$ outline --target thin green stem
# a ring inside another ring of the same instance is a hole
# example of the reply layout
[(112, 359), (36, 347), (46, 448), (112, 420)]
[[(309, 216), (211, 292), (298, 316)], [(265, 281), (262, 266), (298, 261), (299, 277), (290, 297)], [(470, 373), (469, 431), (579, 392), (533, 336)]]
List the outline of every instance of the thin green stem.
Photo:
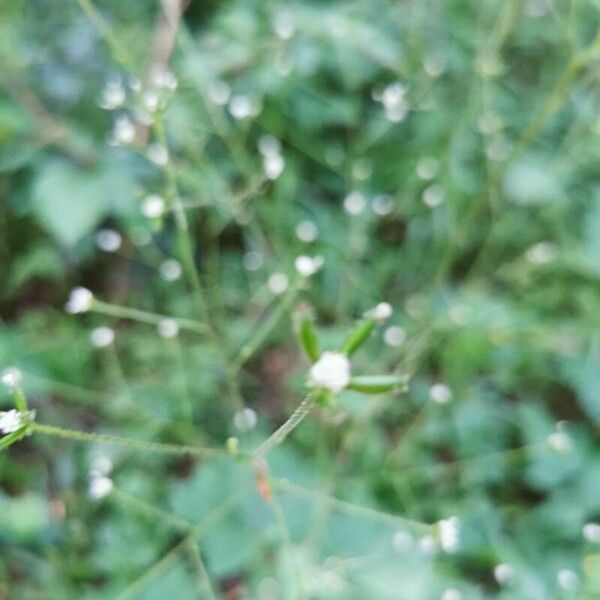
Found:
[(208, 573), (197, 544), (196, 540), (192, 539), (188, 539), (186, 546), (190, 558), (194, 565), (198, 579), (199, 586), (203, 590), (204, 596), (207, 600), (216, 600), (216, 596), (212, 587)]
[(170, 317), (137, 309), (109, 303), (94, 299), (90, 308), (90, 312), (111, 316), (118, 318), (136, 321), (153, 325), (157, 325), (164, 319), (168, 318), (174, 320), (180, 329), (185, 330), (204, 335), (206, 335), (209, 329), (205, 324), (194, 320), (176, 317)]
[(312, 394), (308, 394), (302, 402), (296, 409), (287, 421), (282, 425), (266, 440), (254, 451), (253, 456), (261, 458), (267, 455), (274, 447), (283, 442), (288, 435), (294, 430), (311, 411), (315, 404), (315, 400)]
[(133, 450), (179, 455), (191, 455), (207, 457), (212, 456), (224, 456), (228, 454), (223, 450), (196, 446), (184, 445), (179, 445), (130, 439), (118, 436), (94, 433), (70, 429), (34, 422), (31, 426), (32, 432), (50, 436), (60, 437), (77, 441), (123, 446)]

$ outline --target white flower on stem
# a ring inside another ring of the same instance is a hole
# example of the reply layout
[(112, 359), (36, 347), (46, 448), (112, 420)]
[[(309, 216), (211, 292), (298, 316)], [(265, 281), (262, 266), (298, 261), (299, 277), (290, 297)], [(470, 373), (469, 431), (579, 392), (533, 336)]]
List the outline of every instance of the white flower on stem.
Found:
[(91, 291), (84, 287), (79, 286), (72, 289), (68, 300), (65, 306), (66, 313), (73, 314), (84, 313), (90, 309), (93, 299), (93, 295)]
[(20, 369), (14, 366), (10, 366), (2, 371), (2, 382), (7, 388), (11, 389), (15, 389), (21, 384), (23, 377), (22, 373)]
[(345, 211), (350, 215), (355, 216), (363, 212), (366, 206), (366, 198), (362, 193), (354, 191), (346, 196), (343, 203)]
[(288, 289), (289, 281), (288, 277), (283, 273), (278, 272), (270, 275), (267, 282), (267, 285), (270, 292), (275, 295), (280, 295)]
[(247, 407), (235, 413), (234, 418), (234, 425), (238, 431), (244, 432), (248, 431), (252, 429), (256, 426), (257, 422), (257, 415), (255, 411), (251, 408)]
[(113, 487), (113, 483), (111, 479), (105, 476), (92, 476), (89, 481), (88, 492), (89, 497), (93, 500), (97, 500), (101, 499), (105, 497), (112, 491)]
[(0, 411), (0, 431), (4, 434), (8, 434), (16, 431), (23, 427), (23, 421), (21, 413), (17, 409), (13, 409), (8, 411)]
[(158, 166), (164, 166), (168, 163), (169, 157), (168, 151), (166, 147), (160, 143), (156, 142), (149, 145), (146, 152), (146, 155), (151, 162)]
[(311, 257), (305, 255), (301, 255), (296, 258), (295, 267), (298, 273), (304, 277), (309, 277), (318, 271), (322, 266), (324, 261), (323, 257), (319, 256)]
[(494, 577), (499, 585), (507, 585), (514, 576), (514, 568), (510, 564), (504, 563), (500, 563), (494, 567)]
[(366, 312), (364, 316), (373, 318), (379, 322), (383, 322), (389, 318), (393, 313), (393, 308), (389, 303), (385, 302), (381, 302), (372, 309)]
[(176, 320), (171, 318), (164, 318), (159, 321), (157, 325), (157, 329), (160, 336), (164, 338), (173, 338), (177, 336), (179, 332), (179, 327)]
[(454, 553), (458, 548), (459, 544), (460, 522), (457, 516), (451, 516), (451, 517), (438, 521), (438, 527), (440, 543), (443, 550), (448, 553)]
[(406, 339), (406, 331), (400, 326), (395, 325), (387, 328), (383, 335), (384, 342), (391, 347), (397, 347), (401, 346)]
[(121, 247), (122, 241), (122, 235), (113, 229), (106, 228), (98, 231), (95, 235), (95, 240), (97, 247), (105, 252), (116, 252)]
[(446, 385), (441, 383), (436, 383), (431, 386), (429, 390), (430, 399), (439, 404), (447, 404), (452, 398), (452, 392), (450, 388)]
[(155, 194), (151, 194), (146, 197), (143, 202), (141, 206), (141, 212), (145, 217), (150, 218), (157, 218), (161, 217), (164, 213), (166, 206), (163, 198)]
[(350, 362), (345, 354), (338, 352), (326, 351), (321, 356), (317, 362), (310, 368), (310, 379), (313, 386), (320, 388), (324, 388), (337, 393), (344, 389), (350, 381), (351, 373), (351, 367)]
[(160, 264), (159, 270), (161, 277), (166, 281), (174, 281), (180, 278), (182, 274), (183, 269), (181, 263), (175, 259), (166, 259)]
[(303, 220), (296, 225), (295, 231), (296, 237), (301, 241), (307, 243), (313, 242), (317, 239), (318, 235), (318, 229), (315, 223), (309, 220)]
[(92, 330), (90, 334), (90, 340), (92, 345), (97, 348), (104, 348), (110, 346), (114, 342), (115, 336), (114, 330), (110, 328), (105, 326), (101, 326)]

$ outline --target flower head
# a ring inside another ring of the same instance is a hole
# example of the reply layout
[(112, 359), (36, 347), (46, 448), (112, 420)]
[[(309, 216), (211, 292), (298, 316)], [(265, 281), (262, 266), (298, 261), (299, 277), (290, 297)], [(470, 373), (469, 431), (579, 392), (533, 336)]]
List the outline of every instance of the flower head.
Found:
[(459, 543), (460, 522), (457, 516), (452, 516), (450, 517), (439, 521), (438, 526), (440, 543), (442, 548), (445, 552), (452, 553), (457, 550)]
[(296, 258), (295, 265), (296, 269), (301, 276), (305, 277), (309, 277), (315, 273), (320, 269), (323, 264), (324, 260), (322, 256), (309, 257), (305, 255), (301, 255)]
[(101, 326), (92, 330), (90, 334), (90, 340), (93, 346), (97, 348), (102, 348), (110, 346), (113, 343), (115, 336), (114, 330), (110, 328), (105, 326)]
[(82, 313), (87, 311), (90, 309), (93, 299), (93, 295), (91, 291), (84, 287), (79, 286), (72, 289), (68, 300), (65, 306), (66, 312), (73, 314)]
[(339, 352), (326, 351), (312, 367), (310, 371), (310, 380), (315, 387), (324, 388), (335, 392), (339, 392), (347, 386), (350, 381), (351, 371), (350, 363), (346, 355)]
[(23, 421), (21, 413), (17, 409), (13, 409), (8, 411), (0, 411), (0, 431), (4, 434), (8, 434), (16, 431), (23, 427)]

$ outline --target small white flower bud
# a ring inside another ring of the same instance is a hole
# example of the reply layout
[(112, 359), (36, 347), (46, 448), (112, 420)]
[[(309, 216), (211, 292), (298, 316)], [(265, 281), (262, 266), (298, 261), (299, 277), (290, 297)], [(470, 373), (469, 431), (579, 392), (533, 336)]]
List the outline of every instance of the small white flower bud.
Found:
[(283, 171), (285, 167), (285, 163), (283, 157), (279, 154), (270, 154), (265, 156), (263, 160), (263, 166), (266, 175), (268, 179), (272, 180), (276, 180), (280, 176)]
[(457, 516), (452, 516), (450, 517), (439, 521), (438, 525), (440, 544), (444, 552), (453, 553), (458, 549), (459, 544), (460, 522)]
[(381, 302), (376, 306), (372, 309), (366, 312), (365, 315), (366, 316), (373, 318), (378, 321), (382, 322), (388, 319), (393, 313), (393, 308), (389, 303), (385, 302)]
[(107, 496), (112, 491), (113, 487), (113, 483), (111, 479), (105, 476), (101, 476), (99, 477), (92, 477), (89, 482), (88, 493), (89, 497), (93, 500), (99, 500)]
[(314, 222), (308, 220), (304, 220), (297, 224), (295, 229), (295, 233), (298, 239), (303, 242), (308, 243), (314, 242), (318, 236), (318, 229)]
[(236, 429), (242, 432), (248, 431), (252, 429), (256, 426), (257, 422), (257, 416), (255, 411), (251, 408), (245, 408), (235, 413), (234, 418), (234, 425)]
[(352, 192), (346, 196), (343, 203), (345, 211), (350, 215), (355, 216), (363, 212), (366, 206), (366, 200), (363, 194), (359, 192)]
[(159, 143), (152, 143), (147, 147), (146, 155), (151, 162), (158, 166), (164, 166), (168, 163), (169, 157), (168, 150), (163, 144)]
[(388, 195), (381, 194), (374, 197), (372, 201), (371, 206), (373, 212), (379, 216), (385, 216), (389, 215), (392, 211), (393, 207), (393, 199)]
[(435, 158), (431, 157), (424, 157), (417, 163), (416, 172), (418, 177), (424, 180), (429, 180), (433, 179), (436, 175), (438, 171), (438, 162)]
[(106, 228), (98, 231), (95, 236), (95, 240), (97, 247), (105, 252), (114, 252), (118, 251), (122, 243), (122, 235), (115, 230)]
[(275, 295), (280, 295), (286, 291), (288, 287), (289, 281), (287, 275), (278, 272), (270, 275), (268, 279), (267, 284), (269, 291)]
[(388, 346), (393, 347), (397, 347), (401, 346), (406, 339), (406, 331), (400, 326), (391, 326), (386, 329), (383, 336), (384, 341)]
[(68, 300), (65, 306), (65, 310), (70, 314), (74, 314), (86, 312), (90, 309), (93, 299), (93, 294), (89, 289), (79, 286), (72, 289)]
[(435, 184), (428, 187), (423, 191), (422, 200), (425, 205), (431, 208), (439, 206), (444, 200), (444, 192), (442, 187), (436, 184)]
[(351, 373), (351, 368), (350, 363), (345, 354), (337, 352), (326, 351), (321, 356), (317, 362), (310, 368), (310, 378), (311, 382), (315, 387), (328, 389), (334, 392), (339, 392), (345, 388), (350, 381)]
[(309, 277), (318, 271), (321, 267), (324, 261), (321, 256), (310, 257), (305, 255), (301, 255), (296, 258), (295, 265), (297, 272), (304, 277)]
[(257, 146), (259, 151), (263, 156), (276, 155), (281, 154), (281, 144), (279, 140), (273, 136), (269, 134), (263, 134), (258, 140)]
[(431, 386), (429, 391), (430, 399), (439, 404), (447, 404), (452, 398), (452, 392), (448, 386), (444, 384), (440, 383), (436, 383)]
[(90, 334), (90, 340), (92, 345), (97, 348), (102, 348), (110, 346), (114, 341), (115, 335), (114, 331), (110, 328), (105, 326), (101, 326), (92, 330)]
[(174, 281), (180, 278), (183, 270), (182, 266), (180, 262), (174, 259), (166, 259), (160, 264), (159, 270), (161, 277), (166, 281)]
[(157, 218), (161, 217), (164, 213), (165, 209), (165, 203), (163, 199), (159, 196), (155, 194), (151, 194), (146, 197), (143, 202), (141, 206), (141, 211), (144, 216), (148, 218)]
[(582, 535), (587, 541), (591, 543), (600, 544), (600, 524), (598, 523), (591, 522), (585, 524), (582, 529)]
[(514, 568), (510, 564), (504, 563), (500, 563), (494, 567), (494, 577), (499, 585), (507, 585), (514, 576)]
[(173, 338), (177, 336), (179, 332), (179, 327), (175, 319), (169, 318), (163, 318), (157, 325), (157, 329), (160, 336), (164, 338)]
[(2, 371), (2, 382), (7, 388), (12, 389), (18, 388), (22, 381), (23, 377), (22, 373), (20, 369), (14, 366), (10, 366)]

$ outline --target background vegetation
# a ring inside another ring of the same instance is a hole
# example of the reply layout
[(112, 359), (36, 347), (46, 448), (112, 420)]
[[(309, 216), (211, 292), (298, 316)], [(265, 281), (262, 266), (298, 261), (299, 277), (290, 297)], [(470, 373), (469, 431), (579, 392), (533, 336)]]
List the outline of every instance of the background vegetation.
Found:
[[(600, 120), (599, 115), (600, 4), (595, 0), (379, 0), (336, 2), (234, 0), (189, 3), (181, 17), (176, 2), (10, 0), (0, 6), (0, 368), (17, 365), (38, 423), (143, 441), (224, 449), (223, 456), (152, 452), (144, 448), (52, 437), (38, 431), (0, 453), (0, 599), (123, 598), (379, 599), (600, 598), (599, 531), (583, 525), (600, 520), (600, 468), (597, 427), (600, 416)], [(226, 455), (226, 439), (235, 436), (241, 452), (252, 452), (302, 401), (308, 365), (294, 339), (292, 317), (301, 301), (312, 306), (323, 347), (337, 348), (363, 312), (382, 300), (391, 303), (395, 313), (352, 359), (356, 373), (410, 373), (409, 393), (366, 396), (345, 390), (331, 406), (315, 410), (259, 468)], [(196, 321), (176, 337), (161, 336), (149, 316), (127, 314), (113, 305)], [(453, 514), (460, 518), (460, 543), (455, 553), (440, 552), (432, 524)], [(66, 314), (63, 308), (73, 286), (87, 286), (103, 304), (89, 314)], [(302, 283), (293, 266), (298, 255), (323, 256), (323, 269)], [(149, 194), (164, 199), (166, 214), (153, 218)], [(187, 217), (192, 254), (181, 223)], [(0, 408), (13, 407), (6, 390)], [(253, 353), (238, 354), (249, 341)]]

